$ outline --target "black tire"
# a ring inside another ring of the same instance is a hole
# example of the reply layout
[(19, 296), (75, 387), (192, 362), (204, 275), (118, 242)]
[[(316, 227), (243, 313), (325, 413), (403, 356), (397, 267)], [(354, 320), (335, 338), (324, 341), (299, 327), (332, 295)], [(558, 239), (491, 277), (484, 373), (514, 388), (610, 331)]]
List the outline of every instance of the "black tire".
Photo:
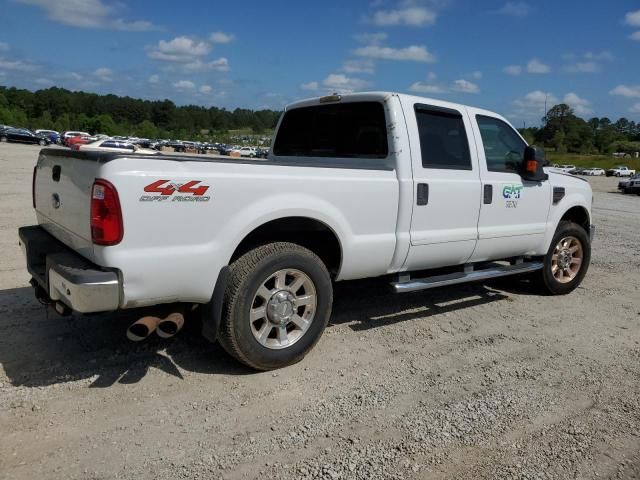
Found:
[[(584, 228), (579, 225), (569, 221), (561, 221), (552, 240), (548, 251), (544, 258), (544, 265), (542, 270), (536, 273), (534, 278), (537, 284), (547, 293), (553, 295), (562, 295), (570, 293), (579, 286), (587, 272), (590, 263), (591, 247), (589, 237)], [(577, 273), (573, 279), (566, 283), (563, 283), (556, 279), (552, 272), (552, 259), (556, 247), (561, 240), (566, 237), (574, 237), (580, 242), (582, 249), (582, 262)]]
[[(287, 366), (299, 362), (310, 351), (320, 338), (328, 322), (331, 312), (333, 297), (331, 278), (326, 267), (320, 258), (308, 249), (292, 243), (278, 242), (260, 246), (246, 253), (230, 265), (229, 282), (225, 293), (220, 331), (218, 339), (225, 350), (232, 356), (249, 367), (259, 370), (271, 370)], [(317, 301), (311, 324), (301, 337), (290, 346), (278, 349), (269, 348), (261, 344), (253, 334), (249, 315), (257, 290), (269, 276), (283, 269), (295, 269), (304, 273), (314, 284)]]
[(46, 141), (45, 140), (41, 140), (37, 143), (41, 146), (45, 146), (46, 145)]
[(0, 142), (4, 143), (8, 141), (8, 138), (6, 137), (0, 137)]

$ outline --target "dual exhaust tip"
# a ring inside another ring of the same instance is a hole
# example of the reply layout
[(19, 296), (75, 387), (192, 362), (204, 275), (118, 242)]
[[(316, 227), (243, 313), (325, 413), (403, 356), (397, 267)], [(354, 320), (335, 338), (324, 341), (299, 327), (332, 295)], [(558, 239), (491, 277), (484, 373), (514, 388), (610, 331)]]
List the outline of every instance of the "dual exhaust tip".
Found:
[(138, 342), (144, 340), (155, 331), (161, 338), (170, 338), (176, 335), (184, 326), (184, 314), (179, 312), (173, 312), (163, 319), (155, 316), (146, 316), (139, 319), (130, 326), (127, 331), (127, 338), (132, 341)]

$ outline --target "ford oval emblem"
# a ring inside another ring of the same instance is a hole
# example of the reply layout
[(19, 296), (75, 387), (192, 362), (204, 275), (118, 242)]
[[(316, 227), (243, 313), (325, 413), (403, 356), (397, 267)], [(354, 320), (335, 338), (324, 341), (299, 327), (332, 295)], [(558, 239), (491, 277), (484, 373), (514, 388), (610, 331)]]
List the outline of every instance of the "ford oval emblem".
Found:
[(52, 196), (52, 205), (54, 209), (59, 209), (61, 203), (59, 195), (57, 193), (53, 193)]

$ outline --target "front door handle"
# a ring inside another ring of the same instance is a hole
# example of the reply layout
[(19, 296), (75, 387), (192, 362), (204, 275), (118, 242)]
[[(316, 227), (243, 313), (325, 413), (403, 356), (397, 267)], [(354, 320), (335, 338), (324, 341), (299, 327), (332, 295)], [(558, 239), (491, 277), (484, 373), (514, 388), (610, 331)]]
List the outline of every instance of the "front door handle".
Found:
[(424, 183), (418, 183), (417, 188), (417, 205), (427, 205), (429, 200), (429, 188), (428, 184)]

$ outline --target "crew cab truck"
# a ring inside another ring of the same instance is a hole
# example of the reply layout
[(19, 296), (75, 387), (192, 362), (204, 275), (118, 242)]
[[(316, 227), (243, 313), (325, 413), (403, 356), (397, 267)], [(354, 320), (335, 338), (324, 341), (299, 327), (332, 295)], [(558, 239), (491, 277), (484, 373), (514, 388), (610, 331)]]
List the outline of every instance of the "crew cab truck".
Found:
[(544, 171), (542, 152), (528, 144), (503, 117), (485, 110), (437, 100), (386, 92), (326, 96), (288, 105), (279, 122), (268, 160), (209, 158), (166, 154), (151, 158), (131, 153), (77, 152), (43, 148), (34, 171), (34, 204), (39, 225), (20, 228), (19, 234), (37, 295), (63, 311), (100, 312), (168, 304), (188, 305), (202, 321), (203, 335), (219, 342), (234, 357), (255, 369), (270, 370), (297, 362), (317, 343), (331, 315), (333, 282), (379, 276), (398, 294), (507, 275), (530, 274), (548, 294), (567, 294), (578, 286), (588, 270), (593, 232), (591, 217), (592, 192), (587, 181), (570, 175)]

